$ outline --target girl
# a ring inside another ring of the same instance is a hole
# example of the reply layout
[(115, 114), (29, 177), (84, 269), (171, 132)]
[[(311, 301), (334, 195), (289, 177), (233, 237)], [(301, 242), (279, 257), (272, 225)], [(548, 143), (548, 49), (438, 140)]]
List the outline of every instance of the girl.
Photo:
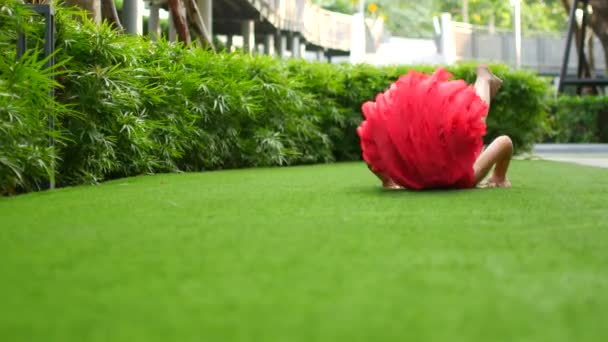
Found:
[[(506, 175), (513, 151), (513, 144), (508, 136), (497, 137), (482, 153), (483, 142), (482, 138), (486, 132), (486, 120), (491, 100), (497, 93), (502, 83), (484, 64), (477, 68), (477, 78), (474, 86), (467, 86), (463, 80), (447, 81), (451, 74), (439, 67), (431, 76), (412, 71), (398, 79), (387, 91), (378, 95), (375, 102), (369, 101), (363, 104), (362, 108), (365, 119), (357, 129), (363, 152), (363, 157), (371, 171), (377, 175), (385, 188), (396, 189), (404, 187), (417, 190), (435, 188), (472, 188), (477, 185), (488, 187), (510, 187), (511, 184)], [(494, 170), (484, 184), (480, 184), (493, 166)]]

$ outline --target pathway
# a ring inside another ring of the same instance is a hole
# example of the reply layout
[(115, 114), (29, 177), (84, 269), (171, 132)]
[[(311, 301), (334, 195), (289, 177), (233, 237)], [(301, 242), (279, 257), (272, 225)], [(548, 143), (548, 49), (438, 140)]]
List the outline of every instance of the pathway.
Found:
[(533, 149), (533, 154), (543, 159), (563, 162), (567, 162), (597, 167), (608, 168), (608, 144), (536, 144)]

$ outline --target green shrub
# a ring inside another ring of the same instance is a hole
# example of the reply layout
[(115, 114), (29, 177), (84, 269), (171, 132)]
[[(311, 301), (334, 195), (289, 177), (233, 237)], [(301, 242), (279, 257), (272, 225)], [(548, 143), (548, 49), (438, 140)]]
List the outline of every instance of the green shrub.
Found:
[[(337, 160), (352, 160), (360, 155), (355, 129), (361, 121), (361, 104), (369, 100), (373, 100), (378, 93), (384, 91), (396, 80), (411, 69), (427, 73), (433, 73), (435, 66), (401, 66), (375, 67), (367, 65), (342, 65), (338, 66), (297, 61), (293, 61), (289, 63), (292, 76), (303, 78), (307, 91), (319, 99), (321, 106), (318, 110), (327, 118), (331, 118), (330, 125), (339, 130), (335, 132), (326, 129), (334, 143), (334, 154)], [(512, 138), (517, 151), (525, 151), (531, 148), (532, 144), (540, 140), (545, 132), (543, 124), (546, 118), (545, 105), (548, 88), (548, 84), (530, 72), (524, 71), (514, 71), (503, 65), (492, 65), (493, 72), (504, 81), (502, 88), (492, 103), (487, 121), (487, 134), (484, 142), (489, 143), (498, 136), (505, 134)], [(445, 68), (453, 74), (453, 79), (464, 79), (468, 84), (474, 83), (476, 64), (460, 64)]]
[[(41, 56), (40, 41), (37, 37), (39, 22), (27, 20), (34, 15), (28, 9), (17, 5), (15, 1), (5, 0), (0, 3), (0, 149), (0, 194), (23, 190), (37, 190), (44, 186), (53, 175), (53, 169), (57, 161), (56, 149), (49, 146), (49, 139), (54, 138), (58, 144), (62, 143), (62, 135), (49, 131), (49, 115), (59, 121), (69, 112), (67, 109), (54, 101), (48, 94), (50, 89), (60, 85), (50, 77), (59, 75), (56, 69), (45, 68), (47, 60)], [(32, 46), (18, 61), (16, 57), (16, 33), (17, 27), (27, 34)], [(57, 130), (62, 130), (59, 122), (57, 122)]]
[[(218, 54), (163, 41), (151, 42), (144, 37), (119, 34), (107, 25), (94, 25), (83, 14), (61, 8), (57, 12), (57, 70), (43, 70), (35, 57), (37, 50), (18, 64), (14, 59), (15, 29), (0, 31), (2, 68), (18, 71), (21, 62), (33, 76), (8, 78), (1, 74), (0, 93), (15, 97), (22, 89), (31, 89), (28, 102), (14, 102), (0, 96), (0, 106), (19, 106), (14, 112), (32, 119), (17, 121), (0, 112), (1, 127), (12, 126), (11, 134), (2, 136), (0, 153), (0, 189), (16, 187), (27, 189), (49, 177), (47, 170), (56, 161), (58, 185), (94, 183), (107, 179), (147, 173), (210, 170), (215, 169), (358, 160), (361, 156), (356, 128), (362, 120), (361, 105), (383, 91), (401, 75), (408, 72), (410, 66), (374, 67), (367, 65), (334, 65), (298, 60), (284, 61), (262, 56), (251, 56), (238, 53)], [(497, 75), (505, 80), (503, 89), (492, 105), (488, 123), (488, 141), (501, 134), (510, 134), (518, 150), (524, 150), (540, 137), (544, 115), (543, 103), (546, 85), (530, 73), (510, 71), (506, 66), (494, 66)], [(52, 106), (58, 118), (56, 135), (59, 140), (56, 151), (45, 151), (48, 135), (44, 115)], [(474, 65), (458, 65), (447, 68), (456, 77), (473, 83), (475, 75)], [(50, 86), (56, 86), (56, 102), (45, 95)], [(47, 80), (48, 73), (56, 73), (61, 87)], [(14, 149), (17, 145), (30, 146), (46, 153)], [(418, 70), (431, 73), (434, 66), (413, 66)], [(14, 15), (10, 25), (0, 22), (8, 28), (16, 25)]]
[(587, 143), (608, 142), (608, 97), (600, 96), (561, 96), (556, 99), (552, 99), (548, 104), (549, 110), (548, 123), (549, 129), (544, 141), (563, 143)]
[[(487, 121), (487, 134), (484, 140), (487, 144), (500, 135), (507, 134), (513, 141), (517, 153), (529, 150), (535, 142), (540, 141), (545, 133), (544, 123), (546, 119), (546, 110), (545, 103), (549, 88), (547, 82), (528, 71), (513, 70), (504, 65), (494, 65), (490, 68), (497, 76), (503, 80), (503, 84), (496, 98), (492, 101)], [(471, 64), (464, 64), (447, 69), (453, 73), (455, 78), (465, 79), (468, 83), (473, 83), (475, 79), (475, 66)]]

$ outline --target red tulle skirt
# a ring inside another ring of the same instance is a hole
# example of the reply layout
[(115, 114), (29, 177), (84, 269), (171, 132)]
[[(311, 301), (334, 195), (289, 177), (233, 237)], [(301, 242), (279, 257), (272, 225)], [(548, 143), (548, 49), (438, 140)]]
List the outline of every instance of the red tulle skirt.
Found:
[(401, 77), (386, 91), (377, 95), (375, 102), (369, 101), (363, 104), (362, 108), (365, 119), (357, 129), (363, 152), (363, 158), (373, 172), (382, 177), (388, 177), (398, 184), (411, 189), (450, 188), (470, 188), (475, 186), (473, 166), (482, 149), (486, 126), (482, 119), (489, 107), (476, 93), (474, 87), (468, 85), (462, 80), (447, 81), (452, 75), (442, 68), (438, 68), (432, 75), (412, 71)]

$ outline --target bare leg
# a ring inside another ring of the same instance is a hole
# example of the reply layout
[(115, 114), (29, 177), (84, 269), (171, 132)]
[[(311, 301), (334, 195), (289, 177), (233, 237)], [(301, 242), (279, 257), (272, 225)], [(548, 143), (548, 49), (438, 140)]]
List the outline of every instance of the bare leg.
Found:
[(511, 184), (506, 175), (513, 152), (513, 145), (511, 139), (507, 136), (500, 136), (493, 141), (481, 154), (475, 162), (473, 167), (475, 175), (475, 180), (476, 184), (480, 183), (494, 165), (496, 166), (489, 179), (483, 185), (483, 187), (510, 187)]
[[(502, 84), (502, 80), (501, 80), (492, 73), (487, 66), (483, 65), (479, 65), (477, 68), (477, 78), (474, 86), (477, 94), (489, 107), (491, 102), (491, 99), (495, 97)], [(487, 114), (481, 120), (485, 121)]]
[[(476, 184), (480, 183), (495, 164), (494, 171), (489, 179), (483, 185), (487, 187), (510, 187), (511, 184), (506, 175), (513, 152), (513, 145), (511, 139), (507, 136), (501, 136), (497, 138), (483, 151), (474, 164), (475, 180)], [(490, 106), (491, 99), (495, 97), (502, 84), (502, 80), (492, 74), (488, 67), (480, 64), (477, 68), (477, 78), (475, 84), (475, 89), (478, 96)], [(481, 119), (485, 121), (488, 113)]]

